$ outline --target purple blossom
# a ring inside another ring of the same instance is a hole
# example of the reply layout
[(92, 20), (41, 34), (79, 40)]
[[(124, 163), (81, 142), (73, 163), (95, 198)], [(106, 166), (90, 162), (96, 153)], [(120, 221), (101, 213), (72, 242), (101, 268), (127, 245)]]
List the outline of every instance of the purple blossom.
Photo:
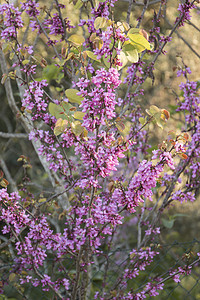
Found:
[(0, 5), (0, 14), (4, 16), (3, 30), (1, 32), (1, 38), (4, 40), (12, 40), (14, 37), (16, 40), (17, 34), (17, 29), (23, 27), (23, 22), (21, 18), (21, 11), (20, 13), (18, 6), (16, 9), (13, 4), (4, 3)]

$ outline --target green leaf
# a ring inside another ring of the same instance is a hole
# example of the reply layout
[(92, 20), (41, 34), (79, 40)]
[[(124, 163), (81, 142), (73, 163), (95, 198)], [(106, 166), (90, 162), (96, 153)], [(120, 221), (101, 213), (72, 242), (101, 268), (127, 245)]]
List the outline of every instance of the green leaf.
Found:
[(72, 119), (72, 116), (74, 112), (69, 110), (73, 107), (70, 103), (66, 102), (63, 101), (60, 105), (55, 105), (57, 104), (51, 103), (49, 105), (49, 110), (50, 114), (54, 116), (57, 119), (61, 118), (61, 119), (65, 120)]
[(67, 89), (65, 92), (66, 97), (68, 98), (70, 102), (75, 103), (81, 104), (81, 103), (84, 98), (81, 96), (76, 94), (79, 92), (79, 91), (75, 89)]
[(109, 70), (110, 66), (110, 62), (108, 61), (108, 57), (106, 58), (104, 53), (103, 57), (103, 61), (105, 65)]
[(76, 111), (74, 114), (74, 118), (79, 120), (83, 120), (83, 118), (85, 115), (86, 114), (80, 111)]
[(81, 126), (81, 122), (79, 121), (75, 121), (70, 124), (71, 126), (72, 133), (73, 132), (76, 136), (80, 136), (81, 134), (82, 132), (83, 134), (84, 129), (85, 128)]
[(139, 59), (138, 52), (135, 47), (131, 44), (128, 44), (123, 47), (123, 51), (124, 51), (126, 55), (128, 60), (132, 63), (137, 63)]
[(41, 198), (37, 201), (40, 203), (46, 202), (47, 199), (45, 198)]
[(122, 50), (118, 56), (118, 58), (122, 64), (120, 67), (118, 67), (119, 70), (126, 66), (126, 65), (128, 61), (128, 59), (126, 55)]
[(15, 281), (16, 277), (16, 274), (15, 273), (11, 273), (9, 276), (9, 281), (11, 282)]
[(23, 65), (27, 65), (29, 62), (29, 60), (27, 59), (25, 60), (23, 60), (22, 63)]
[(123, 121), (122, 122), (121, 118), (117, 118), (115, 122), (116, 124), (116, 126), (120, 132), (123, 132), (125, 129), (125, 125)]
[(145, 37), (138, 33), (133, 34), (129, 33), (128, 32), (128, 36), (130, 39), (131, 44), (133, 44), (138, 51), (139, 52), (141, 52), (145, 50), (145, 49), (150, 50), (151, 50), (150, 44), (146, 39)]
[(69, 41), (78, 46), (82, 45), (84, 43), (85, 39), (82, 35), (74, 34), (72, 35), (68, 38), (68, 42)]
[(179, 213), (175, 214), (171, 217), (175, 219), (177, 217), (189, 217), (189, 215), (188, 214)]
[(59, 118), (56, 123), (55, 126), (54, 130), (54, 134), (57, 136), (62, 133), (64, 132), (67, 127), (68, 121), (66, 120), (62, 120), (64, 119)]
[(163, 120), (162, 115), (163, 110), (154, 105), (151, 105), (149, 109), (150, 110), (146, 109), (146, 111), (149, 115), (153, 117), (153, 120), (152, 120), (154, 124), (155, 124), (162, 129), (164, 128), (162, 127), (166, 124), (166, 120)]
[(127, 121), (127, 122), (123, 124), (122, 122), (118, 122), (118, 124), (116, 124), (116, 125), (118, 129), (122, 134), (125, 138), (130, 132), (132, 124), (130, 123), (132, 122)]
[(80, 9), (83, 5), (83, 4), (82, 0), (78, 0), (75, 5), (76, 10), (77, 9)]
[(137, 33), (138, 34), (140, 30), (141, 29), (136, 28), (132, 28), (128, 31), (128, 35), (131, 34), (136, 34)]
[(164, 226), (165, 227), (169, 229), (171, 229), (173, 227), (175, 219), (174, 221), (174, 219), (170, 220), (165, 220), (167, 219), (162, 218), (162, 222)]
[(157, 114), (161, 114), (161, 109), (160, 109), (156, 106), (155, 105), (151, 105), (149, 109), (150, 110), (146, 109), (146, 111), (149, 115), (154, 116)]
[(140, 124), (143, 125), (147, 122), (146, 121), (145, 118), (141, 117), (139, 119)]
[(163, 127), (165, 124), (165, 123), (162, 119), (158, 118), (155, 118), (155, 123), (159, 128), (163, 129)]
[(100, 29), (101, 28), (107, 27), (108, 25), (108, 20), (104, 17), (97, 17), (94, 22), (94, 26), (96, 30)]
[(54, 65), (56, 64), (50, 64), (52, 65), (48, 65), (44, 68), (43, 69), (42, 75), (42, 79), (46, 79), (48, 82), (48, 84), (51, 80), (56, 79), (57, 79), (59, 74), (60, 74), (61, 70), (62, 69), (56, 66)]
[(101, 62), (99, 61), (101, 60), (97, 59), (97, 55), (95, 55), (92, 51), (86, 50), (85, 52), (87, 53), (88, 57), (89, 57), (94, 60), (98, 62)]
[(50, 114), (54, 116), (56, 119), (63, 118), (61, 119), (66, 119), (66, 116), (62, 113), (64, 113), (64, 110), (62, 106), (54, 104), (55, 103), (50, 103), (49, 106), (49, 110)]

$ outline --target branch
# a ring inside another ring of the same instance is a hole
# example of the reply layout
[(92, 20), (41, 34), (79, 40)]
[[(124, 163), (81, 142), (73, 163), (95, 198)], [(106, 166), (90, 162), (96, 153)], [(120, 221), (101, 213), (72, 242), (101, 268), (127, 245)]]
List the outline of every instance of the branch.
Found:
[[(175, 32), (178, 37), (182, 40), (183, 40), (183, 41), (194, 54), (199, 58), (200, 58), (200, 56), (192, 47), (189, 42), (186, 41), (177, 31), (177, 29)], [(167, 18), (165, 18), (166, 21), (171, 28), (173, 28), (172, 24), (171, 24)], [(198, 30), (200, 31), (199, 28)]]
[[(63, 298), (59, 292), (53, 287), (51, 283), (49, 283), (47, 284), (58, 297), (59, 299), (63, 299)], [(39, 272), (35, 267), (33, 267), (34, 271), (35, 271), (36, 275), (42, 279), (44, 279), (44, 276), (41, 274)]]
[(132, 8), (133, 2), (134, 1), (136, 0), (129, 0), (129, 4), (127, 12), (127, 16), (126, 21), (129, 25), (130, 20), (130, 16)]
[[(26, 118), (24, 117), (16, 105), (12, 90), (10, 78), (7, 78), (5, 82), (5, 88), (9, 106), (14, 114), (20, 116), (18, 119), (22, 124), (25, 130), (28, 134), (32, 131), (33, 127), (32, 120), (31, 122), (30, 116), (26, 115)], [(38, 152), (39, 147), (41, 146), (40, 141), (36, 140), (38, 141), (32, 143), (33, 146), (44, 169), (48, 175), (53, 187), (57, 186), (56, 185), (55, 181), (50, 172), (49, 167), (47, 163), (44, 159)], [(21, 99), (23, 99), (24, 91), (24, 86), (22, 86), (20, 81), (19, 78), (21, 78), (21, 72), (19, 68), (16, 68), (16, 72), (17, 76), (16, 80), (18, 87)], [(8, 71), (4, 54), (1, 49), (0, 51), (0, 62), (3, 75), (4, 74), (8, 74)]]
[(8, 133), (0, 132), (0, 137), (3, 138), (9, 138), (7, 139), (12, 138), (26, 138), (27, 140), (28, 136), (28, 135), (24, 133)]
[(1, 155), (0, 157), (0, 164), (3, 171), (4, 172), (7, 179), (10, 184), (13, 191), (18, 191), (16, 183), (13, 179), (10, 173), (4, 160)]
[[(7, 94), (8, 103), (10, 107), (14, 114), (19, 116), (21, 116), (17, 119), (20, 120), (25, 130), (28, 134), (34, 129), (33, 123), (29, 114), (26, 113), (26, 112), (22, 115), (15, 102), (11, 85), (10, 78), (7, 78), (5, 82), (6, 96)], [(56, 173), (50, 171), (49, 164), (43, 156), (41, 156), (38, 150), (41, 146), (41, 142), (38, 140), (36, 141), (32, 141), (32, 144), (39, 159), (39, 160), (45, 171), (48, 175), (48, 177), (52, 185), (56, 190), (58, 193), (63, 194), (65, 193), (65, 189), (61, 191), (62, 187), (57, 185), (56, 182), (60, 181)], [(22, 75), (19, 67), (16, 67), (16, 81), (18, 86), (19, 92), (21, 99), (23, 99), (24, 93), (25, 92), (24, 85), (21, 85), (21, 81)], [(3, 53), (1, 49), (0, 52), (0, 62), (3, 75), (4, 74), (8, 74), (8, 71), (4, 54)], [(64, 197), (65, 198), (63, 203), (68, 206), (70, 205), (66, 194)]]
[[(153, 0), (149, 2), (149, 6), (152, 5), (156, 4), (161, 2), (161, 0)], [(137, 6), (145, 6), (144, 0), (143, 2), (134, 2), (134, 5)], [(129, 2), (129, 0), (122, 0), (119, 2)]]
[(200, 32), (200, 30), (195, 24), (188, 20), (187, 23), (188, 24), (192, 26), (197, 30)]
[[(47, 34), (44, 28), (38, 18), (36, 16), (36, 19), (42, 31), (46, 37), (49, 42), (50, 40), (50, 39)], [(57, 57), (60, 58), (60, 57), (55, 46), (52, 44), (53, 49)]]
[(177, 36), (182, 40), (183, 40), (183, 41), (194, 54), (200, 59), (200, 55), (196, 52), (188, 42), (176, 31)]
[(139, 27), (143, 19), (145, 13), (147, 9), (149, 4), (149, 0), (145, 0), (147, 1), (144, 1), (144, 7), (140, 17), (139, 18), (138, 24), (137, 24), (136, 28), (140, 28)]

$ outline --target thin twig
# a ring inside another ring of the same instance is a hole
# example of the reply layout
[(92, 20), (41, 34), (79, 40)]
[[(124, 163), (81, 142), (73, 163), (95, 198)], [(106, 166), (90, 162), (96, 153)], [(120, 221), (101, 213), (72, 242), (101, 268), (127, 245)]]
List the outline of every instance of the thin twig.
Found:
[(4, 160), (2, 156), (0, 156), (0, 164), (3, 171), (4, 172), (7, 179), (9, 183), (10, 184), (13, 191), (18, 191), (16, 183), (13, 179), (10, 173)]
[(197, 30), (200, 32), (200, 28), (198, 28), (195, 24), (188, 20), (186, 23), (192, 26)]
[[(193, 49), (189, 42), (186, 41), (178, 31), (177, 33), (177, 29), (175, 32), (176, 34), (188, 47), (199, 59), (200, 57), (200, 55), (195, 51), (197, 50)], [(173, 28), (172, 24), (171, 24), (167, 18), (165, 18), (166, 21), (171, 28)]]
[(133, 0), (129, 0), (129, 4), (127, 12), (127, 16), (126, 21), (129, 25), (130, 22), (130, 17), (132, 8), (133, 2), (136, 2)]
[[(54, 288), (52, 284), (48, 282), (47, 284), (52, 290), (59, 298), (59, 299), (63, 299), (63, 298), (60, 293), (59, 293), (57, 289)], [(36, 275), (42, 279), (44, 279), (44, 276), (40, 273), (39, 272), (33, 265), (34, 272), (35, 270)]]
[(142, 21), (144, 17), (144, 15), (147, 9), (149, 4), (149, 0), (144, 1), (145, 5), (144, 3), (144, 8), (143, 9), (140, 18), (139, 16), (139, 20), (136, 26), (136, 28), (139, 28)]

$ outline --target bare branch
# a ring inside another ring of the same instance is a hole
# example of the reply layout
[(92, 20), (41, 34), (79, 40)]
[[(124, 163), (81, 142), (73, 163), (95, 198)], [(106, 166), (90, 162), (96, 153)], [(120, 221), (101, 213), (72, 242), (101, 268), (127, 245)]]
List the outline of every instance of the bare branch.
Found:
[(129, 4), (127, 12), (127, 16), (126, 21), (129, 25), (130, 19), (130, 18), (132, 7), (134, 0), (129, 0)]
[[(177, 30), (175, 32), (176, 34), (188, 47), (199, 59), (200, 57), (200, 55), (196, 52), (197, 51), (193, 49), (189, 42), (187, 42)], [(166, 21), (171, 28), (173, 28), (172, 24), (171, 24), (167, 18), (166, 19), (165, 17)], [(199, 28), (198, 30), (200, 31)]]
[(200, 32), (200, 28), (198, 28), (195, 24), (188, 20), (187, 23), (188, 24), (192, 26), (197, 30)]
[(28, 135), (24, 133), (8, 133), (0, 132), (0, 137), (3, 138), (7, 138), (5, 139), (9, 138), (7, 139), (12, 138), (26, 138), (27, 140), (28, 136)]
[(144, 7), (140, 17), (137, 25), (136, 28), (140, 28), (139, 27), (143, 19), (145, 13), (147, 9), (149, 4), (149, 0), (144, 1), (144, 4), (145, 2)]

